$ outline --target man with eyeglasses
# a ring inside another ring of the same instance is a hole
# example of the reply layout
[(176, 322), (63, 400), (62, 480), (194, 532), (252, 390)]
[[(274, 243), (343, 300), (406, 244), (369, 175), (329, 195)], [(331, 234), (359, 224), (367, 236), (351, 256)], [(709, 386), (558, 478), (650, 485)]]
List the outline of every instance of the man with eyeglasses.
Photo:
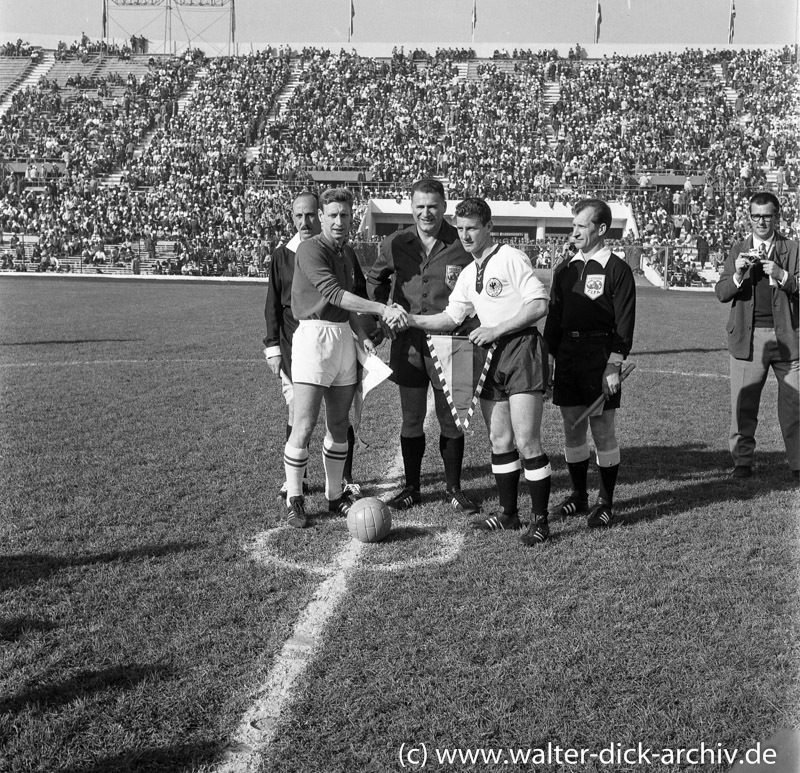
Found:
[(732, 476), (739, 479), (751, 477), (761, 394), (771, 366), (778, 383), (778, 417), (785, 445), (788, 463), (793, 477), (800, 478), (800, 346), (798, 336), (798, 243), (775, 232), (780, 208), (779, 200), (770, 192), (759, 192), (750, 199), (749, 211), (753, 234), (732, 247), (715, 290), (719, 301), (733, 304), (727, 326), (730, 357), (731, 408), (730, 448), (734, 465)]

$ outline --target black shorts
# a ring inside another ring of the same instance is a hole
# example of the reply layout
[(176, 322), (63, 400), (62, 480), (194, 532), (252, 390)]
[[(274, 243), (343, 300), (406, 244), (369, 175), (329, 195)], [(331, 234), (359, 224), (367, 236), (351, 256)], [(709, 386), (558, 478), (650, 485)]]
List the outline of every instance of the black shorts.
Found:
[(284, 372), (285, 372), (291, 381), (292, 378), (292, 345), (291, 340), (284, 340), (283, 335), (279, 342), (281, 353), (281, 357), (282, 361), (281, 366)]
[[(603, 338), (573, 339), (565, 337), (561, 340), (555, 362), (555, 373), (553, 393), (553, 404), (568, 407), (590, 405), (603, 394), (602, 384), (604, 372), (611, 352), (610, 347), (611, 337)], [(621, 392), (617, 392), (606, 400), (603, 407), (603, 411), (619, 408)]]
[(427, 388), (429, 382), (435, 389), (443, 389), (434, 367), (426, 339), (426, 334), (421, 330), (413, 328), (398, 334), (391, 344), (389, 365), (392, 370), (391, 380), (400, 386), (408, 387)]
[(544, 392), (549, 379), (547, 346), (536, 328), (530, 328), (499, 339), (493, 354), (491, 363), (480, 397), (495, 402), (507, 400), (510, 395), (523, 393)]

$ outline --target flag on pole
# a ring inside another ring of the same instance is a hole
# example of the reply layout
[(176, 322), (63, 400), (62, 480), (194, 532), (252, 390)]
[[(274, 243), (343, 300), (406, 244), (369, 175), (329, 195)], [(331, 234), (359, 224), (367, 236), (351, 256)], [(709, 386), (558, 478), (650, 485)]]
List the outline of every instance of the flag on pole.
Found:
[(350, 0), (350, 17), (349, 24), (348, 41), (349, 43), (354, 31), (354, 19), (355, 15), (354, 0)]
[(477, 0), (473, 0), (472, 14), (471, 21), (471, 29), (473, 40), (477, 22)]
[(600, 29), (602, 21), (602, 17), (600, 1), (597, 0), (596, 13), (595, 29), (594, 42), (595, 44), (599, 43)]
[(107, 36), (107, 0), (103, 0), (102, 19), (102, 29), (103, 31), (102, 33), (104, 40)]
[(435, 335), (426, 335), (433, 363), (442, 386), (444, 394), (456, 424), (463, 432), (467, 430), (490, 366), (494, 347), (486, 348), (475, 345), (465, 336)]
[(735, 7), (735, 0), (731, 0), (729, 23), (728, 43), (729, 45), (733, 43), (734, 35), (734, 22), (736, 14)]

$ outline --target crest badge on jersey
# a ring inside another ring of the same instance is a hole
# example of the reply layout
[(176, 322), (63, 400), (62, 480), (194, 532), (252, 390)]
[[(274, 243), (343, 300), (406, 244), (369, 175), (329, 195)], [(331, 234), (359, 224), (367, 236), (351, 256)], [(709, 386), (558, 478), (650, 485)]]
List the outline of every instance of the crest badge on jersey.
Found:
[(588, 275), (585, 280), (584, 293), (590, 299), (595, 300), (603, 294), (605, 281), (605, 275), (601, 274), (595, 274), (591, 275)]
[(452, 292), (454, 288), (457, 280), (462, 270), (461, 266), (451, 264), (447, 264), (445, 271), (445, 283)]
[(493, 277), (487, 282), (486, 287), (486, 291), (487, 295), (494, 298), (500, 296), (502, 289), (502, 282), (497, 278)]

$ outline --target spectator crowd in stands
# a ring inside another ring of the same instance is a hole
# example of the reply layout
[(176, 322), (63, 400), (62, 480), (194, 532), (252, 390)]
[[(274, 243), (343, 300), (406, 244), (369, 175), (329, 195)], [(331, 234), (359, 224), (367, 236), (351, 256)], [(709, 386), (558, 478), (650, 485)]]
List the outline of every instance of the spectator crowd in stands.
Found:
[[(128, 265), (138, 253), (124, 245), (174, 241), (172, 264), (160, 258), (159, 271), (207, 275), (263, 273), (265, 261), (277, 244), (292, 233), (286, 213), (298, 187), (311, 186), (313, 170), (361, 172), (360, 203), (371, 196), (405, 196), (411, 181), (427, 175), (441, 177), (449, 196), (570, 203), (588, 193), (628, 203), (635, 212), (641, 244), (649, 251), (669, 244), (677, 254), (713, 256), (747, 232), (746, 201), (753, 191), (771, 187), (782, 201), (780, 231), (795, 236), (798, 232), (798, 66), (790, 49), (664, 53), (588, 60), (578, 45), (565, 59), (553, 51), (497, 51), (492, 59), (478, 61), (470, 49), (395, 51), (392, 57), (372, 58), (345, 51), (270, 49), (241, 56), (208, 59), (195, 49), (176, 57), (149, 57), (145, 72), (123, 74), (108, 63), (131, 55), (84, 38), (70, 46), (60, 45), (55, 66), (37, 85), (17, 91), (0, 122), (0, 232), (38, 236), (38, 263), (67, 255)], [(58, 67), (75, 59), (87, 69), (62, 78)], [(5, 56), (23, 56), (27, 45), (20, 41), (2, 48)], [(299, 80), (279, 110), (279, 100), (293, 74)], [(104, 176), (121, 173), (120, 184), (104, 184)], [(687, 182), (667, 188), (667, 178)]]

